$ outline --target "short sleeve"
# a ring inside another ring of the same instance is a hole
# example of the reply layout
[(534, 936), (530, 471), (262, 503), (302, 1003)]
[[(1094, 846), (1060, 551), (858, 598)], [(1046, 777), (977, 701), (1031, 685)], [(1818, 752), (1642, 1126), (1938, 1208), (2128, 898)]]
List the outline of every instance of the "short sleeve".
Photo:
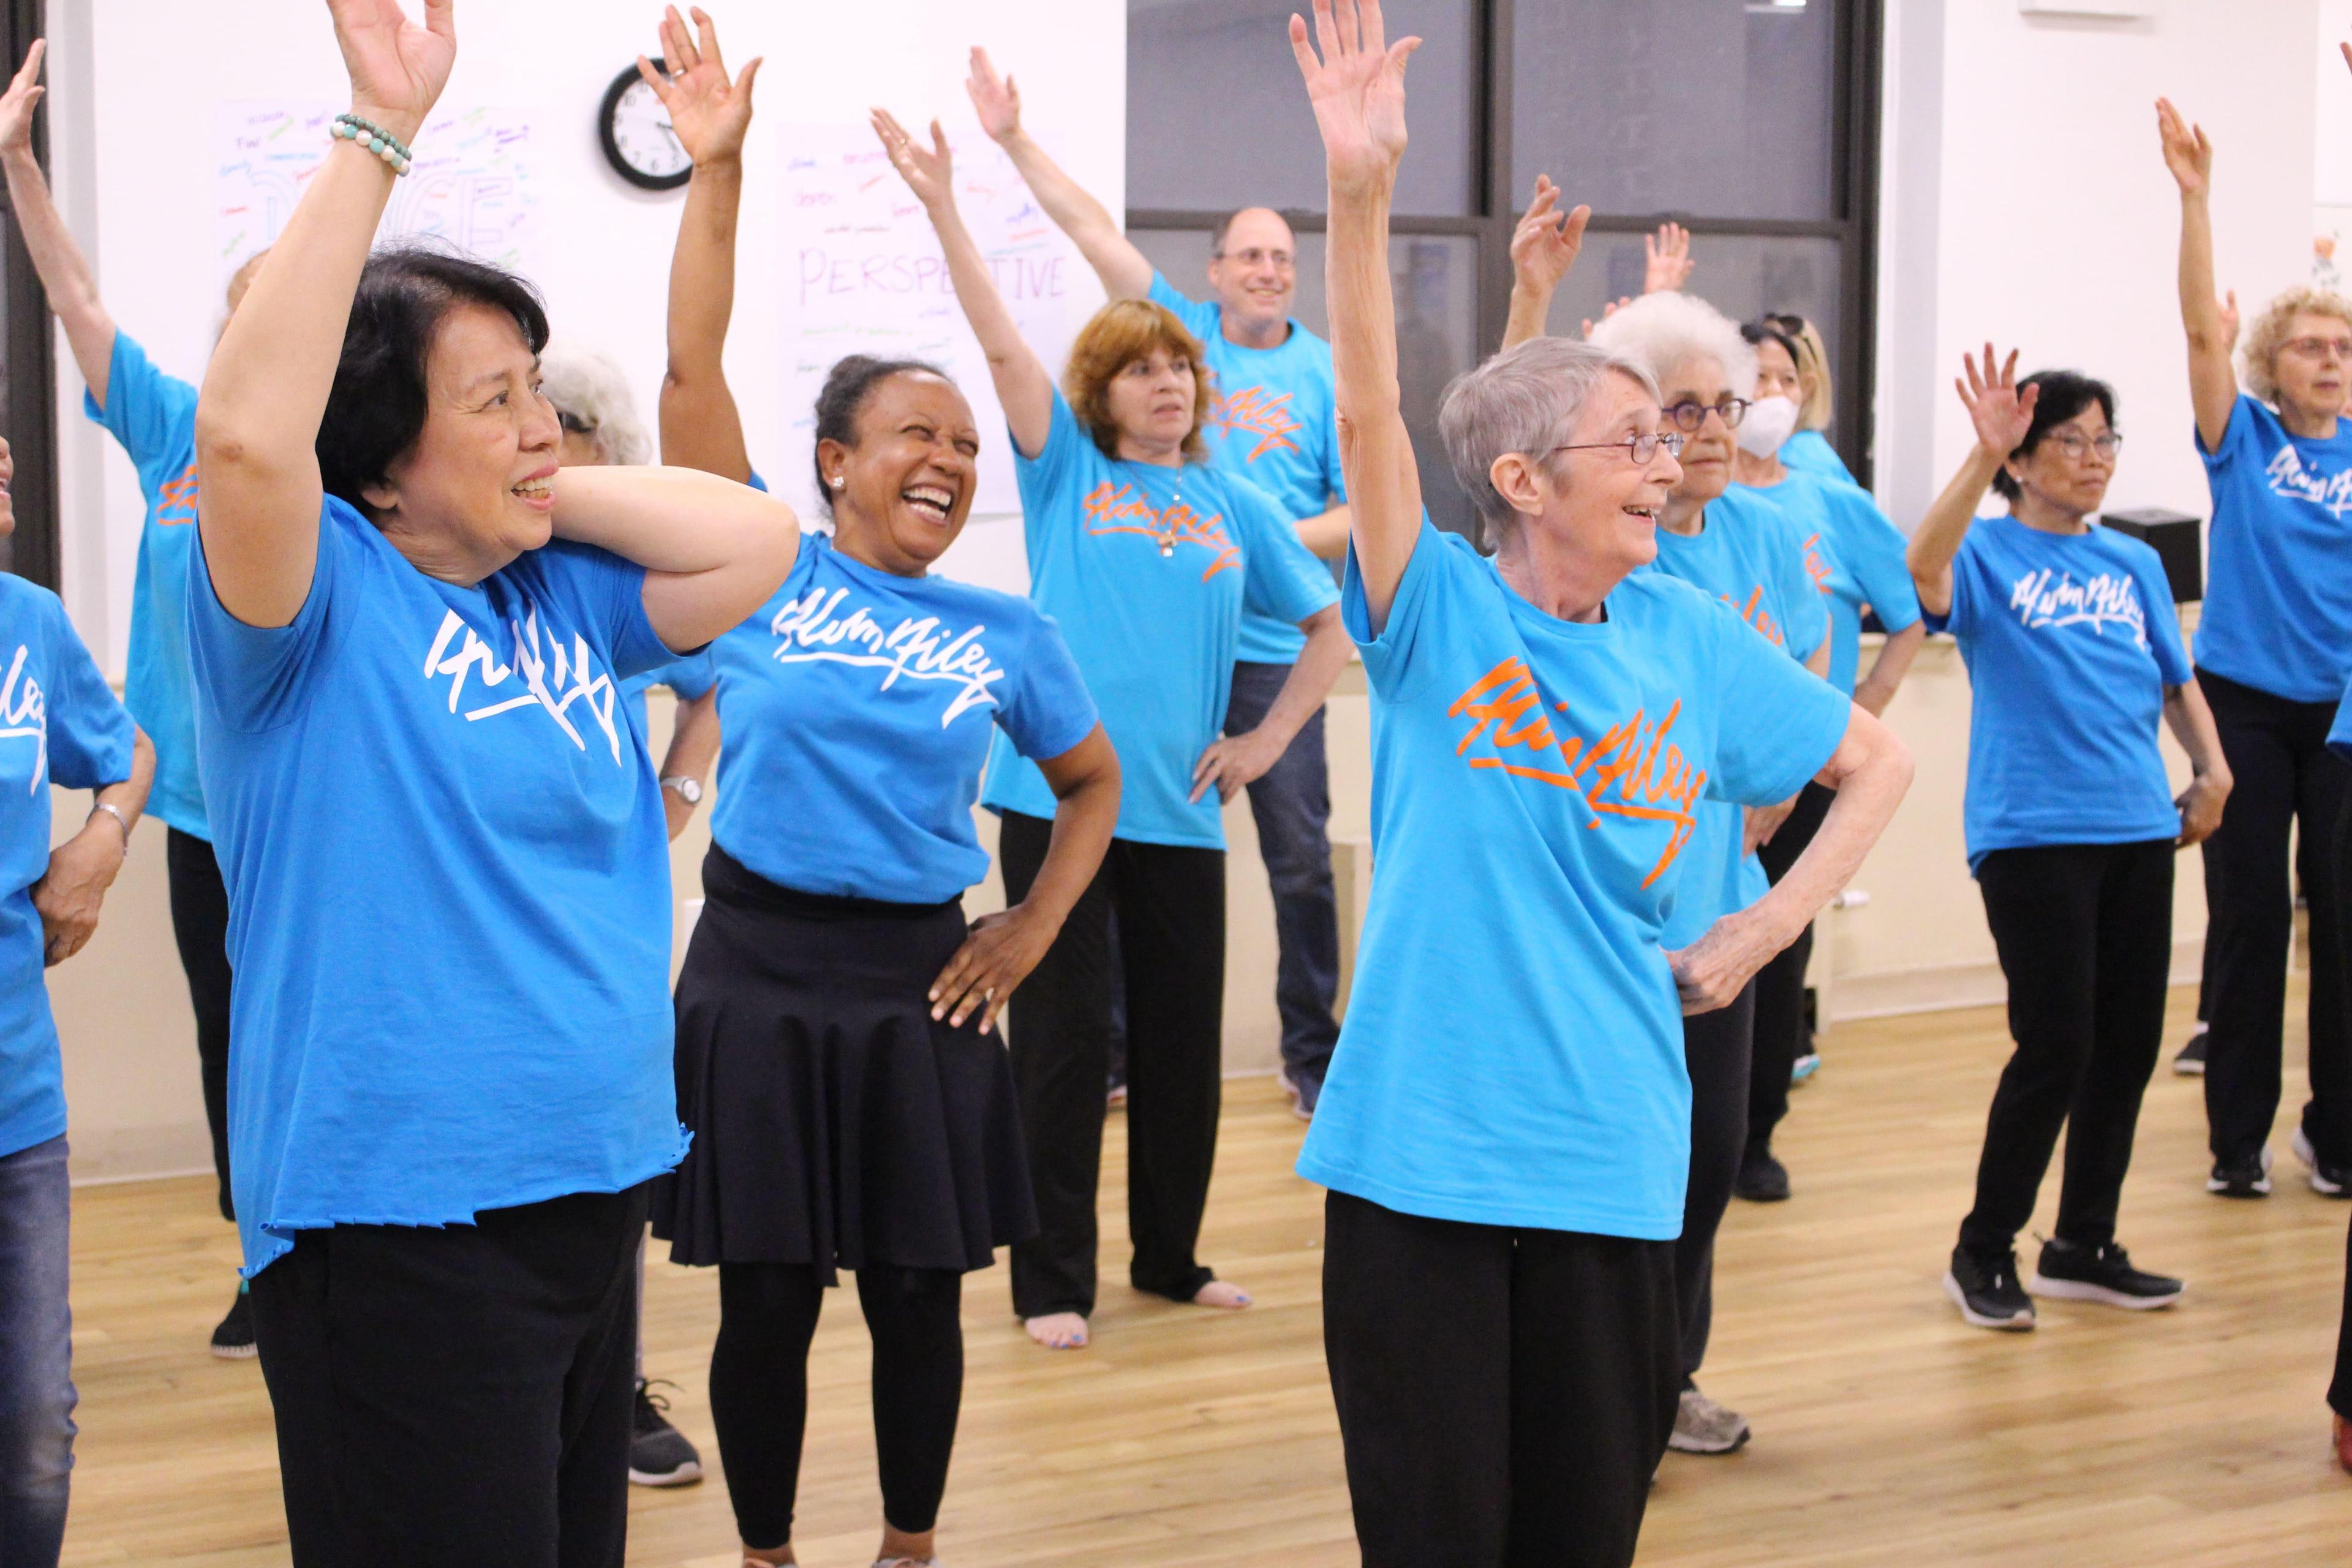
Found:
[(1034, 458), (1021, 454), (1017, 441), (1013, 442), (1016, 480), (1024, 512), (1031, 521), (1031, 528), (1079, 479), (1082, 447), (1092, 445), (1092, 438), (1080, 424), (1059, 388), (1055, 387), (1046, 442)]
[(764, 494), (769, 492), (769, 486), (757, 469), (753, 468), (750, 471), (746, 481), (749, 487)]
[(707, 657), (701, 649), (672, 650), (662, 643), (644, 608), (645, 569), (608, 551), (568, 541), (555, 541), (535, 552), (541, 576), (554, 588), (577, 596), (580, 614), (605, 629), (606, 647), (614, 678), (624, 679)]
[(693, 701), (707, 694), (717, 682), (715, 658), (707, 650), (657, 668), (648, 673), (650, 681), (667, 686), (682, 700)]
[(1843, 693), (1809, 671), (1746, 625), (1729, 606), (1711, 602), (1705, 608), (1717, 621), (1716, 690), (1719, 706), (1717, 752), (1706, 792), (1713, 797), (1745, 805), (1770, 805), (1790, 798), (1828, 763), (1844, 736), (1852, 704)]
[(1163, 275), (1155, 270), (1148, 293), (1148, 299), (1171, 311), (1205, 345), (1213, 341), (1221, 331), (1221, 309), (1216, 303), (1197, 301), (1182, 294)]
[(1038, 761), (1060, 756), (1084, 741), (1098, 723), (1098, 713), (1074, 658), (1053, 618), (1033, 610), (1027, 636), (1023, 639), (1021, 667), (1007, 700), (997, 709), (996, 721), (1022, 756)]
[(322, 498), (312, 583), (294, 620), (280, 627), (252, 626), (239, 620), (220, 603), (212, 584), (201, 531), (190, 555), (187, 609), (191, 659), (199, 686), (226, 725), (240, 731), (267, 731), (291, 721), (306, 703), (334, 622), (334, 604), (370, 567), (352, 530), (370, 526), (345, 500), (330, 495)]
[(198, 392), (194, 385), (157, 370), (133, 338), (118, 330), (110, 351), (107, 402), (102, 408), (86, 389), (83, 402), (84, 415), (109, 431), (123, 446), (141, 475), (142, 485), (152, 489), (159, 479), (153, 469), (176, 458), (192, 433)]
[(2193, 668), (2181, 636), (2180, 618), (2162, 561), (2150, 549), (2138, 563), (2134, 573), (2143, 602), (2150, 649), (2163, 684), (2169, 689), (2185, 686), (2193, 679)]
[(2210, 475), (2218, 473), (2244, 458), (2249, 447), (2257, 442), (2260, 433), (2257, 427), (2263, 411), (2252, 397), (2242, 392), (2234, 401), (2219, 450), (2208, 451), (2205, 447), (2202, 434), (2192, 426), (2192, 438)]
[(1338, 601), (1328, 569), (1300, 542), (1293, 525), (1269, 496), (1250, 482), (1229, 474), (1226, 486), (1229, 511), (1244, 552), (1244, 601), (1248, 607), (1293, 626)]
[(99, 789), (131, 777), (135, 726), (127, 711), (114, 697), (88, 650), (54, 600), (47, 607), (52, 652), (49, 687), (44, 693), (49, 778), (53, 784), (74, 789)]
[(1354, 542), (1350, 541), (1345, 566), (1340, 604), (1343, 624), (1360, 651), (1369, 684), (1389, 700), (1402, 700), (1420, 687), (1417, 673), (1434, 623), (1444, 617), (1440, 605), (1454, 586), (1451, 576), (1464, 565), (1424, 511), (1419, 531), (1380, 634), (1373, 634)]
[(1906, 540), (1866, 492), (1852, 486), (1832, 489), (1832, 504), (1839, 509), (1841, 524), (1833, 545), (1866, 602), (1889, 633), (1903, 631), (1922, 620), (1922, 612), (1906, 561)]

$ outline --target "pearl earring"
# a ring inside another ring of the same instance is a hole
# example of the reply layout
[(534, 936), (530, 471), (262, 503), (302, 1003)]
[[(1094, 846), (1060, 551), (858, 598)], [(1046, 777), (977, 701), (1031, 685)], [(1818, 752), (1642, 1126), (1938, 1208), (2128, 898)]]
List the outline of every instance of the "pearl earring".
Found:
[(835, 490), (844, 488), (845, 481), (843, 476), (834, 476), (829, 482)]

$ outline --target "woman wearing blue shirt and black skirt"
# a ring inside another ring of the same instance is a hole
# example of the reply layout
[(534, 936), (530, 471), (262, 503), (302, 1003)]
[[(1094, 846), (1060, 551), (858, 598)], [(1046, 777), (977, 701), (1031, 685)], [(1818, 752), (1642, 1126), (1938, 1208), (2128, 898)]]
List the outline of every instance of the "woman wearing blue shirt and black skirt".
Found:
[[(1173, 1300), (1233, 1310), (1250, 1300), (1194, 1255), (1214, 1157), (1220, 1095), (1225, 892), (1221, 806), (1272, 767), (1323, 700), (1347, 658), (1333, 585), (1274, 500), (1244, 479), (1208, 464), (1201, 432), (1210, 399), (1200, 343), (1166, 308), (1144, 300), (1116, 300), (1092, 318), (1073, 345), (1063, 394), (1013, 324), (955, 206), (949, 149), (936, 124), (928, 148), (878, 112), (877, 132), (939, 230), (958, 300), (987, 354), (1016, 454), (1034, 599), (1061, 625), (1122, 762), (1119, 825), (1103, 868), (1025, 988), (1011, 1037), (1042, 1233), (1013, 1254), (1013, 1304), (1037, 1342), (1057, 1349), (1084, 1345), (1096, 1297), (1097, 1202), (1111, 1006), (1108, 955), (1114, 910), (1127, 995), (1131, 1284)], [(1040, 771), (1000, 740), (982, 801), (1001, 816), (1000, 852), (1009, 897), (1024, 897), (1048, 853), (1054, 797)], [(1221, 739), (1244, 605), (1299, 627), (1307, 640), (1281, 691), (1255, 730)]]
[[(2184, 649), (2166, 573), (2149, 546), (2092, 522), (2115, 468), (2114, 395), (2105, 384), (2066, 371), (2018, 378), (1988, 347), (1961, 391), (1979, 440), (1924, 520), (1907, 555), (1927, 622), (1958, 638), (1974, 690), (1966, 804), (1967, 847), (2007, 982), (2014, 1051), (1994, 1096), (1970, 1210), (1943, 1284), (1967, 1322), (1993, 1330), (2034, 1327), (2033, 1293), (2139, 1310), (2168, 1307), (2184, 1289), (2181, 1281), (2136, 1268), (2116, 1237), (2116, 1215), (2142, 1097), (2160, 1046), (2170, 959), (2174, 851), (2206, 839), (2221, 821), (2231, 776)], [(2063, 1123), (2068, 1142), (2056, 1225), (2031, 1281), (2021, 1281), (2013, 1240), (2029, 1217)], [(2160, 718), (2189, 753), (2195, 777), (2176, 803), (2157, 742)], [(2010, 501), (2009, 516), (1973, 517), (1988, 484)]]

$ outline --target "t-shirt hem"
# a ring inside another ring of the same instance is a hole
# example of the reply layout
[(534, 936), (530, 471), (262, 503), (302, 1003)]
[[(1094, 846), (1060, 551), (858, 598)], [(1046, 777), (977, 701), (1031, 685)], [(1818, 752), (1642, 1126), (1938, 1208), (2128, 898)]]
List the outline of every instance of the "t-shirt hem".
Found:
[(2019, 830), (1994, 835), (1989, 841), (1970, 840), (1967, 860), (1973, 877), (1987, 855), (2000, 850), (2019, 848), (2118, 846), (2177, 840), (2180, 828), (2176, 812), (2168, 824), (2149, 823), (2144, 832), (2127, 828), (2033, 832)]
[(1303, 1152), (1295, 1168), (1301, 1178), (1403, 1214), (1455, 1222), (1616, 1237), (1637, 1240), (1673, 1241), (1680, 1236), (1682, 1216), (1679, 1207), (1670, 1215), (1635, 1214), (1628, 1211), (1486, 1201), (1429, 1194), (1362, 1176)]
[(0, 1131), (0, 1158), (7, 1158), (66, 1135), (69, 1130), (62, 1093), (58, 1095), (56, 1110), (41, 1120), (29, 1124), (32, 1130), (28, 1136), (24, 1130)]
[(178, 803), (166, 801), (159, 802), (151, 799), (144, 815), (162, 822), (169, 827), (209, 843), (213, 840), (207, 816), (202, 809), (191, 809)]
[(2206, 629), (2200, 626), (2197, 640), (2198, 646), (2192, 652), (2192, 671), (2210, 673), (2261, 693), (2286, 701), (2335, 707), (2342, 700), (2344, 691), (2340, 677), (2332, 687), (2324, 681), (2315, 680), (2312, 696), (2294, 691), (2281, 691), (2267, 680), (2235, 672), (2216, 663), (2206, 651)]
[[(1114, 827), (1114, 840), (1175, 847), (1194, 847), (1223, 851), (1227, 847), (1221, 830), (1210, 835), (1176, 835), (1151, 829), (1132, 829), (1123, 822)], [(981, 806), (1002, 817), (1007, 812), (1049, 822), (1055, 814), (1052, 805), (1042, 811), (1024, 802), (982, 797)]]

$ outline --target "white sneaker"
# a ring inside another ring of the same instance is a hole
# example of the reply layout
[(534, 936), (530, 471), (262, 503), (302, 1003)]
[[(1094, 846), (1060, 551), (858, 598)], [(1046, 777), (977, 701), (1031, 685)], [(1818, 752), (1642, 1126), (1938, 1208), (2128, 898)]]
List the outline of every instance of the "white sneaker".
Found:
[(1717, 1455), (1732, 1453), (1745, 1445), (1752, 1435), (1746, 1417), (1711, 1400), (1694, 1388), (1682, 1391), (1669, 1447), (1675, 1451), (1694, 1454)]

